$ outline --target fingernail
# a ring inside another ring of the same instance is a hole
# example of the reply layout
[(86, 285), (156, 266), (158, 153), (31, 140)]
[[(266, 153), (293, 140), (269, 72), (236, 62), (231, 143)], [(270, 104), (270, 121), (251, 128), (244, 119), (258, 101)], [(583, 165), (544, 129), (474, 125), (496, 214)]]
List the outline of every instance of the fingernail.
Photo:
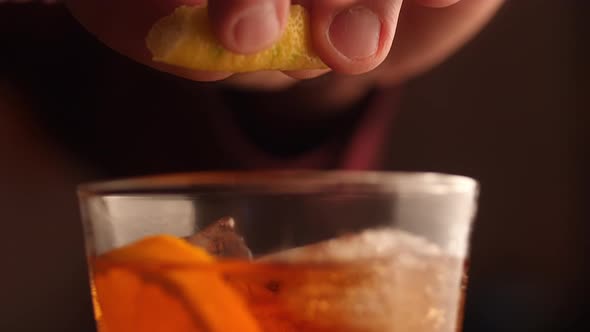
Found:
[(377, 15), (366, 7), (354, 7), (344, 10), (335, 16), (329, 28), (329, 37), (332, 44), (341, 54), (350, 59), (360, 59), (370, 57), (376, 53), (379, 45), (381, 26), (381, 22)]
[(272, 2), (265, 2), (248, 9), (237, 18), (233, 28), (234, 46), (243, 53), (251, 53), (259, 51), (271, 45), (279, 36), (280, 32), (280, 28), (275, 6)]

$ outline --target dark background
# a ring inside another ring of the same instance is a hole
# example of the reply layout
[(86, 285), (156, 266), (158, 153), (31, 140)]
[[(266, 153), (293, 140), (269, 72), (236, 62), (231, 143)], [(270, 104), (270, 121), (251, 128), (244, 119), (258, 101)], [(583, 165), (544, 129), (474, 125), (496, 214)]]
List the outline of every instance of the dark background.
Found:
[[(465, 331), (583, 331), (588, 303), (588, 268), (585, 262), (588, 251), (588, 142), (588, 54), (590, 5), (587, 1), (561, 0), (509, 0), (493, 22), (478, 37), (440, 67), (406, 84), (402, 104), (394, 126), (388, 169), (450, 172), (477, 177), (483, 184), (480, 211), (474, 234)], [(181, 156), (199, 146), (178, 130), (179, 123), (193, 123), (195, 115), (185, 108), (198, 97), (186, 91), (205, 86), (169, 77), (130, 62), (98, 44), (71, 19), (62, 7), (0, 4), (0, 215), (2, 239), (0, 243), (0, 331), (93, 331), (86, 281), (75, 187), (79, 182), (103, 178), (156, 172), (198, 169), (201, 165)], [(104, 127), (113, 121), (122, 124), (117, 128)]]

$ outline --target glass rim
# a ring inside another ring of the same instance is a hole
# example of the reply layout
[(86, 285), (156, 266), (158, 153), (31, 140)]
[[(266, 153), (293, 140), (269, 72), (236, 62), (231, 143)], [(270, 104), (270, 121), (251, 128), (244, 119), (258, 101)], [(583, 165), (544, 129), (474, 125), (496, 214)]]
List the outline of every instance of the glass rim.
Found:
[(78, 193), (79, 197), (139, 193), (144, 194), (164, 191), (168, 193), (192, 191), (197, 193), (199, 189), (212, 188), (224, 188), (229, 191), (236, 190), (242, 190), (254, 192), (317, 192), (330, 185), (366, 185), (385, 191), (390, 191), (400, 193), (408, 192), (434, 194), (444, 194), (478, 192), (479, 184), (477, 180), (466, 176), (432, 172), (376, 171), (316, 170), (288, 170), (286, 171), (227, 171), (175, 173), (134, 177), (85, 183), (78, 185)]

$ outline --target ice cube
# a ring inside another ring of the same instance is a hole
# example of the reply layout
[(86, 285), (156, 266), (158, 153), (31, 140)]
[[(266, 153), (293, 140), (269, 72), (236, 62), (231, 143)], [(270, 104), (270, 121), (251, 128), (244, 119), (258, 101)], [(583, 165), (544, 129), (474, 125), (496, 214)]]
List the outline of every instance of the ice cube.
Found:
[(234, 219), (230, 217), (225, 217), (220, 219), (191, 236), (186, 238), (187, 241), (196, 246), (203, 248), (213, 255), (220, 257), (242, 258), (251, 259), (252, 255), (250, 250), (247, 246), (244, 239), (239, 234), (236, 229), (236, 224)]
[(306, 263), (339, 262), (361, 261), (369, 259), (376, 259), (390, 256), (405, 252), (415, 253), (420, 255), (435, 256), (441, 255), (441, 249), (436, 245), (423, 238), (400, 230), (390, 229), (370, 229), (356, 234), (350, 234), (326, 241), (282, 251), (262, 257), (258, 260), (268, 262), (288, 262), (293, 263), (302, 262)]
[[(403, 231), (390, 229), (377, 229), (346, 236), (265, 256), (257, 260), (266, 271), (241, 280), (243, 292), (251, 307), (262, 309), (254, 310), (255, 316), (265, 317), (274, 315), (287, 318), (295, 326), (305, 326), (307, 331), (347, 331), (379, 332), (388, 331), (447, 332), (454, 331), (459, 305), (461, 260), (447, 255), (439, 247), (424, 239)], [(272, 308), (272, 314), (267, 313), (268, 308)]]

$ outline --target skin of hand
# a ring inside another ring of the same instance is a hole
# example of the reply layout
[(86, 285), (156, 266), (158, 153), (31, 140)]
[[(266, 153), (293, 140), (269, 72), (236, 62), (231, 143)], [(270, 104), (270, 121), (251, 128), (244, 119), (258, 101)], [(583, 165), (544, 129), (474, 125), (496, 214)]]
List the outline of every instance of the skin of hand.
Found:
[[(310, 11), (312, 41), (316, 52), (338, 77), (342, 78), (349, 84), (354, 82), (354, 90), (372, 84), (398, 84), (435, 66), (459, 48), (473, 36), (488, 22), (504, 0), (209, 0), (207, 4), (215, 34), (226, 48), (237, 53), (248, 54), (262, 50), (277, 41), (286, 25), (290, 4), (301, 4)], [(144, 42), (147, 32), (157, 20), (169, 14), (179, 5), (203, 5), (207, 0), (66, 0), (66, 4), (74, 16), (101, 41), (115, 50), (137, 61), (160, 70), (197, 81), (215, 81), (224, 79), (226, 83), (250, 88), (275, 89), (289, 86), (298, 80), (316, 77), (328, 71), (262, 72), (239, 74), (220, 72), (201, 72), (184, 69), (153, 62)], [(354, 75), (354, 80), (346, 76)]]

